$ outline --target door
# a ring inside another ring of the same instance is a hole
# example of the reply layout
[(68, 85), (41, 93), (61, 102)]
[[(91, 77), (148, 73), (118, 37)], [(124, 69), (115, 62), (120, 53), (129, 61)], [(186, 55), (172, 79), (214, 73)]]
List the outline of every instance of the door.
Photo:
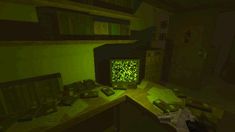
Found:
[(234, 84), (235, 84), (235, 34), (234, 36), (232, 46), (231, 45), (229, 55), (226, 62), (223, 67), (221, 75), (223, 79), (227, 82)]
[(194, 26), (186, 26), (182, 28), (178, 28), (177, 32), (173, 38), (173, 44), (174, 46), (172, 58), (172, 64), (170, 74), (170, 81), (181, 86), (192, 87), (196, 87), (200, 85), (201, 81), (204, 63), (205, 58), (206, 60), (207, 54), (202, 44), (203, 38), (203, 26), (198, 26), (192, 25)]

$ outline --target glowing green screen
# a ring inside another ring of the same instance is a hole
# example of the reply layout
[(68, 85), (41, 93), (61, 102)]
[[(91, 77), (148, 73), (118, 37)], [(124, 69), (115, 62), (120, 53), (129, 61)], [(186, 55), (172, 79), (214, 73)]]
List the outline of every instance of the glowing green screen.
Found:
[(111, 82), (138, 82), (139, 74), (139, 59), (114, 59), (116, 60), (111, 60)]

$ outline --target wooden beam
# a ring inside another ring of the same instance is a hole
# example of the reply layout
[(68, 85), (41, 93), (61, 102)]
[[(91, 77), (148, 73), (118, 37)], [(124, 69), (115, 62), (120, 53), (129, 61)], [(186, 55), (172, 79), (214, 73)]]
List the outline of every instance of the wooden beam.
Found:
[(169, 11), (172, 12), (180, 12), (191, 11), (200, 10), (209, 9), (213, 9), (221, 11), (221, 10), (230, 11), (234, 11), (235, 9), (235, 3), (234, 1), (226, 2), (218, 2), (205, 4), (201, 4), (199, 3), (195, 5), (195, 3), (191, 3), (190, 5), (190, 2), (184, 6), (179, 4), (178, 0), (144, 0), (145, 2), (150, 4), (158, 8), (164, 9)]
[(199, 5), (195, 7), (192, 7), (179, 10), (178, 12), (194, 11), (201, 10), (209, 9), (214, 10), (220, 12), (222, 12), (235, 11), (235, 3), (228, 3), (230, 4), (226, 3), (215, 3), (217, 4), (209, 5)]
[(179, 4), (177, 3), (179, 2), (167, 0), (144, 0), (145, 2), (150, 4), (156, 7), (156, 8), (160, 8), (171, 12), (176, 12), (182, 9), (183, 7)]
[(1, 0), (1, 2), (9, 2), (22, 4), (26, 4), (36, 6), (46, 6), (55, 7), (59, 8), (72, 10), (77, 11), (85, 12), (90, 14), (104, 16), (113, 18), (117, 18), (121, 19), (130, 20), (134, 19), (134, 20), (138, 19), (133, 15), (128, 13), (124, 13), (122, 12), (109, 9), (107, 9), (90, 5), (80, 3), (67, 0)]
[(172, 12), (176, 11), (175, 10), (174, 8), (159, 0), (142, 0), (145, 2), (149, 4), (154, 6), (154, 7), (166, 10)]
[(128, 44), (132, 43), (132, 44), (136, 42), (138, 40), (54, 40), (48, 41), (44, 40), (46, 41), (0, 41), (0, 48), (1, 46), (3, 47), (20, 46), (31, 46), (48, 45), (67, 45), (82, 44), (80, 45), (85, 44), (98, 44), (96, 45), (101, 44)]

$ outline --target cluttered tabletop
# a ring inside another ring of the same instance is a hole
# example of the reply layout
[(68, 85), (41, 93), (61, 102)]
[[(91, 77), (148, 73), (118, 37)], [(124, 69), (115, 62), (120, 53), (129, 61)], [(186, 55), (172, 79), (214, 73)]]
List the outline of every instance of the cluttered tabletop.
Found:
[(186, 129), (185, 121), (192, 121), (197, 117), (206, 117), (207, 121), (211, 121), (211, 124), (216, 124), (218, 120), (222, 118), (223, 114), (223, 110), (214, 107), (208, 104), (195, 100), (191, 98), (175, 92), (163, 86), (144, 80), (136, 88), (132, 89), (125, 89), (119, 88), (115, 89), (111, 87), (105, 86), (99, 86), (95, 88), (87, 93), (80, 94), (78, 98), (69, 99), (62, 102), (63, 105), (58, 105), (55, 112), (51, 112), (50, 114), (33, 119), (29, 121), (20, 121), (16, 122), (10, 126), (7, 130), (7, 132), (23, 131), (25, 132), (48, 131), (55, 131), (64, 130), (69, 127), (75, 123), (81, 122), (99, 113), (115, 106), (119, 104), (128, 100), (131, 100), (158, 118), (160, 122), (168, 124), (174, 127), (177, 131), (181, 131), (182, 129)]

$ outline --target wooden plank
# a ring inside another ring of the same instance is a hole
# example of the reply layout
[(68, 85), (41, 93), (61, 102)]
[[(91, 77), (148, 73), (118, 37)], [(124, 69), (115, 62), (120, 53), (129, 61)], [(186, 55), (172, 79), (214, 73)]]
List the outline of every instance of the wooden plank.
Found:
[[(30, 40), (36, 40), (40, 39), (43, 34), (41, 29), (40, 28), (39, 24), (36, 22), (27, 22), (23, 21), (5, 20), (0, 20), (0, 37), (0, 41), (23, 40), (27, 39)], [(0, 13), (4, 13), (6, 12), (2, 12)]]
[(104, 98), (95, 98), (97, 99), (86, 100), (87, 103), (88, 101), (89, 107), (87, 109), (80, 113), (75, 117), (72, 117), (68, 120), (62, 124), (56, 126), (48, 129), (47, 131), (50, 132), (59, 132), (68, 131), (66, 130), (73, 126), (88, 119), (93, 117), (98, 114), (102, 113), (104, 111), (116, 106), (122, 102), (124, 102), (126, 100), (126, 96), (122, 96), (112, 101), (108, 101), (103, 99)]
[(174, 6), (172, 8), (172, 6), (168, 4), (169, 3), (164, 0), (143, 0), (143, 1), (156, 7), (162, 9), (172, 12), (178, 11), (177, 10)]
[(0, 41), (0, 46), (8, 47), (15, 46), (34, 46), (51, 45), (64, 45), (73, 44), (71, 45), (78, 44), (127, 44), (134, 43), (138, 40), (60, 40), (62, 41), (57, 40), (53, 40), (51, 41)]
[[(147, 97), (148, 93), (147, 93), (149, 89), (153, 86), (160, 87), (158, 88), (163, 88), (165, 87), (155, 84), (148, 84), (146, 88), (144, 89), (129, 89), (125, 91), (125, 94), (119, 96), (114, 99), (114, 100), (110, 101), (106, 99), (101, 97), (92, 99), (80, 99), (81, 102), (81, 100), (88, 104), (88, 106), (84, 110), (73, 116), (68, 116), (70, 115), (65, 114), (63, 119), (61, 119), (61, 124), (60, 124), (56, 126), (49, 126), (51, 127), (47, 129), (45, 125), (46, 131), (56, 132), (60, 132), (65, 131), (74, 126), (75, 126), (81, 122), (88, 120), (111, 108), (117, 107), (120, 103), (128, 101), (129, 103), (133, 104), (143, 112), (156, 119), (156, 122), (159, 123), (158, 116), (162, 114), (162, 111), (156, 107), (149, 101)], [(19, 129), (17, 129), (17, 125), (18, 125), (18, 127), (22, 126), (22, 124), (15, 124), (14, 129), (11, 129), (11, 131), (18, 130), (19, 132)], [(168, 128), (169, 130), (173, 130), (172, 126), (162, 124), (164, 128)], [(33, 124), (37, 124), (40, 122), (34, 122), (34, 120), (31, 122), (25, 122), (31, 124), (30, 127)], [(45, 119), (38, 130), (42, 131), (43, 126)], [(26, 128), (22, 127), (21, 127), (23, 131)], [(63, 111), (64, 108), (60, 109), (58, 109)], [(100, 90), (99, 87), (98, 90)]]
[(42, 80), (46, 80), (52, 78), (61, 78), (61, 74), (59, 73), (55, 73), (53, 74), (43, 75), (35, 77), (33, 77), (22, 79), (16, 80), (5, 82), (0, 83), (0, 88), (3, 87), (8, 86), (12, 86), (12, 84), (17, 84), (25, 82), (29, 82)]
[(107, 16), (105, 17), (118, 18), (128, 20), (135, 20), (138, 18), (134, 16), (134, 15), (126, 13), (120, 12), (121, 11), (116, 11), (109, 9), (107, 9), (90, 5), (80, 3), (67, 0), (4, 0), (2, 1), (8, 2), (12, 2), (22, 4), (27, 4), (37, 6), (48, 6), (60, 8), (65, 9), (70, 9), (70, 10), (86, 12), (94, 15)]

